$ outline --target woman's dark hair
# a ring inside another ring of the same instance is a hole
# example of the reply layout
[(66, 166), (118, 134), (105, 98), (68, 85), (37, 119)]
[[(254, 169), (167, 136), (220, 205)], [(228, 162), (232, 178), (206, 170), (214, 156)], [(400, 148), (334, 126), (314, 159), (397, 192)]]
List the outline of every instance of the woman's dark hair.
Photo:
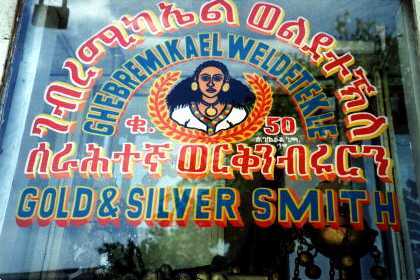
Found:
[(244, 109), (248, 112), (251, 110), (255, 102), (255, 95), (251, 92), (249, 88), (240, 81), (230, 77), (227, 67), (223, 63), (212, 60), (211, 61), (207, 61), (199, 65), (194, 72), (193, 76), (183, 80), (175, 86), (167, 96), (167, 104), (171, 114), (176, 108), (188, 106), (192, 102), (199, 102), (201, 99), (201, 94), (197, 91), (192, 91), (191, 86), (192, 82), (197, 82), (198, 76), (203, 69), (207, 67), (215, 67), (221, 70), (224, 75), (224, 82), (228, 82), (230, 84), (230, 88), (227, 92), (221, 91), (218, 96), (219, 102), (223, 104), (230, 104), (235, 107)]

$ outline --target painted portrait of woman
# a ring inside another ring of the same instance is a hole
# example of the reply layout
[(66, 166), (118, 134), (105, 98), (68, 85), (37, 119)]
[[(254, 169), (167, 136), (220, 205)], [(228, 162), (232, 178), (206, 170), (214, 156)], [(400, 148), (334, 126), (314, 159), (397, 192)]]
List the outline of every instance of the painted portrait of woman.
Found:
[(227, 68), (223, 63), (216, 61), (206, 61), (198, 66), (192, 76), (182, 81), (175, 86), (167, 96), (167, 103), (170, 113), (170, 117), (180, 125), (189, 128), (201, 130), (210, 135), (233, 127), (244, 121), (252, 109), (255, 102), (255, 95), (249, 88), (240, 81), (231, 77)]

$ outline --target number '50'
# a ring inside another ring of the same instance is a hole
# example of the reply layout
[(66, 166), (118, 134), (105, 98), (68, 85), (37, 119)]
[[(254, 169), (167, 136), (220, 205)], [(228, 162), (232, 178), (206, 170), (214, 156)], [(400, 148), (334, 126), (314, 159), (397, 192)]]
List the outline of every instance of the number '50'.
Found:
[(284, 117), (270, 116), (266, 118), (265, 122), (264, 133), (267, 135), (280, 135), (278, 134), (287, 135), (293, 135), (295, 134), (297, 129), (296, 122), (295, 118), (291, 117)]

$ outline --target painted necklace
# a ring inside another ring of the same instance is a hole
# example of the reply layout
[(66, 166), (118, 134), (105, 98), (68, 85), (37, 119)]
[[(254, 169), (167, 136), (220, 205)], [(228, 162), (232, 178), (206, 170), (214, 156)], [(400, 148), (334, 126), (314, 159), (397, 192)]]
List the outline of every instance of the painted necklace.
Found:
[(212, 135), (216, 133), (216, 126), (222, 121), (229, 115), (231, 111), (233, 106), (230, 104), (226, 104), (225, 108), (222, 111), (218, 116), (212, 119), (211, 119), (204, 114), (201, 113), (198, 107), (198, 104), (193, 102), (190, 106), (191, 106), (191, 111), (195, 117), (205, 124), (207, 127), (207, 131), (208, 135)]
[(201, 100), (201, 104), (202, 103), (206, 106), (207, 106), (205, 110), (205, 115), (208, 117), (213, 117), (217, 115), (217, 109), (215, 107), (221, 102), (209, 103), (203, 100)]

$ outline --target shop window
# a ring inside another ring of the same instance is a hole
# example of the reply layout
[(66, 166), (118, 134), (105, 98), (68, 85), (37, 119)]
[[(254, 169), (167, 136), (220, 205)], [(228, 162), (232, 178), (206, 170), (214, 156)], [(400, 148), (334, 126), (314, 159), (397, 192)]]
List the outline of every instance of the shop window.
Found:
[[(4, 94), (1, 161), (0, 222), (0, 278), (5, 279), (342, 279), (411, 279), (420, 275), (419, 253), (417, 163), (417, 108), (413, 107), (417, 70), (413, 8), (408, 3), (393, 0), (300, 2), (259, 1), (177, 1), (156, 3), (152, 1), (50, 1), (21, 3), (19, 19), (11, 66)], [(325, 155), (316, 161), (309, 161), (316, 153)]]

